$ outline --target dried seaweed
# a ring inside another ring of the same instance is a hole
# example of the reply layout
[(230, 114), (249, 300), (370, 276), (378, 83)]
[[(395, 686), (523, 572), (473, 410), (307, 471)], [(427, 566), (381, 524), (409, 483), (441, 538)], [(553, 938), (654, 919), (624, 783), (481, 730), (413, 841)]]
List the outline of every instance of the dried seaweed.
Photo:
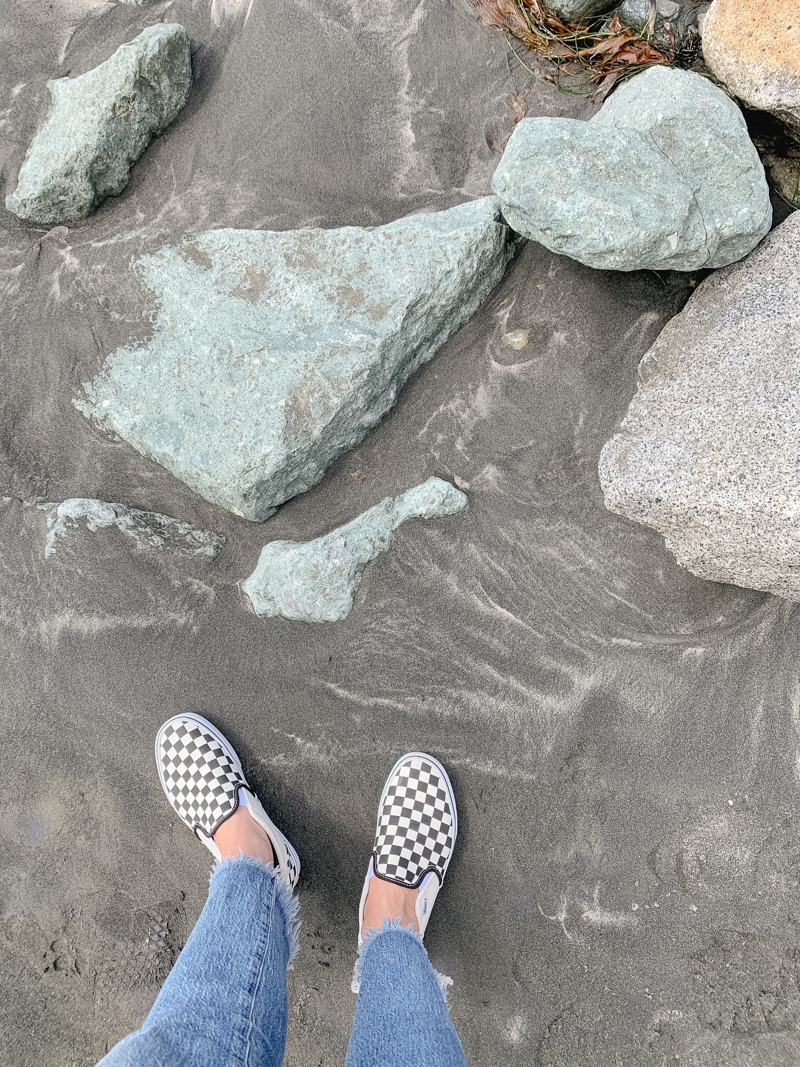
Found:
[(617, 16), (574, 22), (565, 21), (558, 16), (541, 0), (471, 0), (483, 25), (504, 31), (508, 40), (518, 42), (547, 62), (549, 67), (534, 69), (524, 63), (518, 51), (512, 48), (516, 56), (532, 74), (565, 89), (561, 76), (583, 75), (588, 84), (594, 87), (594, 95), (604, 97), (616, 82), (654, 65), (673, 65), (679, 51), (673, 39), (670, 45), (653, 45), (642, 33), (652, 33), (655, 4), (651, 4), (651, 17), (647, 26), (639, 31), (624, 25)]

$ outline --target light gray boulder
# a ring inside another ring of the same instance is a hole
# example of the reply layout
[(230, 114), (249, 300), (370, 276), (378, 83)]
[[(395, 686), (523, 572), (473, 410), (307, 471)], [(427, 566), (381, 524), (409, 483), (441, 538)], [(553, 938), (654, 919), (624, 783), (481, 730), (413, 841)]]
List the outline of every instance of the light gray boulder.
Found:
[(81, 525), (93, 533), (100, 529), (113, 527), (139, 545), (162, 550), (186, 557), (205, 556), (214, 559), (225, 543), (225, 537), (210, 531), (198, 529), (187, 523), (159, 513), (145, 511), (116, 503), (112, 504), (95, 498), (70, 498), (60, 503), (47, 503), (38, 505), (47, 515), (47, 534), (44, 557), (48, 558), (56, 554), (59, 540)]
[(250, 520), (264, 520), (284, 501), (316, 484), (334, 458), (360, 441), (394, 403), (403, 384), (472, 315), (501, 278), (514, 249), (495, 198), (489, 197), (437, 213), (415, 215), (378, 228), (308, 229), (282, 233), (221, 229), (140, 259), (134, 268), (155, 299), (155, 332), (146, 344), (117, 350), (75, 404), (85, 414), (167, 468), (199, 494)]
[(599, 468), (607, 508), (660, 531), (679, 563), (700, 577), (762, 590), (800, 602), (800, 359), (800, 214), (793, 214), (744, 260), (703, 280), (683, 311), (667, 325), (640, 365), (638, 390), (618, 432), (602, 451)]
[(698, 74), (656, 65), (620, 86), (589, 123), (570, 119), (529, 118), (516, 125), (491, 184), (501, 201), (505, 218), (515, 230), (555, 251), (597, 268), (623, 270), (648, 268), (686, 270), (727, 265), (747, 254), (769, 230), (772, 215), (765, 173), (738, 107), (720, 90)]
[(130, 170), (154, 136), (158, 135), (175, 119), (187, 100), (192, 81), (189, 37), (184, 28), (176, 24), (150, 26), (130, 42), (121, 46), (109, 60), (79, 77), (48, 81), (52, 102), (46, 120), (33, 139), (20, 170), (16, 190), (6, 198), (6, 208), (22, 219), (44, 225), (75, 222), (88, 216), (106, 197), (120, 193), (128, 183)]
[(468, 497), (447, 482), (434, 477), (393, 499), (388, 497), (350, 522), (311, 542), (274, 541), (264, 547), (255, 570), (242, 585), (257, 615), (264, 617), (280, 615), (288, 619), (309, 622), (334, 622), (345, 618), (349, 613), (366, 564), (390, 547), (396, 528), (411, 517), (424, 519), (453, 514), (468, 506)]

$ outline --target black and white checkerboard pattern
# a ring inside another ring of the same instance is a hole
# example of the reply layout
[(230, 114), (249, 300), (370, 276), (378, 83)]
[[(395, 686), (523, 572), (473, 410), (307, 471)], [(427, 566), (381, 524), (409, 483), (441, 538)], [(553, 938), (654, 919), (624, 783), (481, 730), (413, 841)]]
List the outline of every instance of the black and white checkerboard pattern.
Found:
[(213, 735), (191, 720), (174, 719), (161, 739), (160, 752), (165, 788), (172, 805), (181, 819), (193, 829), (197, 825), (210, 836), (236, 807), (238, 786), (247, 785), (241, 773)]
[(399, 767), (390, 781), (379, 816), (375, 848), (375, 871), (382, 877), (414, 888), (427, 870), (437, 869), (441, 881), (453, 843), (453, 818), (447, 789), (437, 769), (421, 757), (413, 757)]

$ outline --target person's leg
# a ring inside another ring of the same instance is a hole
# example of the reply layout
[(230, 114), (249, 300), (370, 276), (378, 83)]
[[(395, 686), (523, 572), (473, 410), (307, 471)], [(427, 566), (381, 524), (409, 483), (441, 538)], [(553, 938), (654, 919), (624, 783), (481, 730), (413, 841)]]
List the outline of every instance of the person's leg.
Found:
[(247, 1067), (279, 1067), (283, 1058), (287, 1020), (286, 971), (297, 938), (294, 919), (298, 904), (274, 869), (253, 856), (225, 859), (212, 874), (208, 899), (199, 919), (141, 1029), (125, 1038), (101, 1062), (102, 1067), (222, 1067), (231, 1063)]
[(448, 866), (457, 834), (457, 812), (451, 784), (444, 768), (433, 757), (413, 752), (399, 760), (388, 777), (379, 806), (375, 845), (362, 893), (359, 928), (359, 954), (352, 987), (359, 994), (345, 1067), (466, 1067), (463, 1051), (446, 1006), (445, 993), (450, 980), (436, 973), (421, 942), (437, 895)]
[(370, 931), (359, 950), (361, 967), (357, 971), (360, 987), (345, 1067), (467, 1067), (463, 1051), (445, 1002), (445, 988), (448, 981), (437, 974), (429, 961), (420, 935), (407, 926), (391, 923), (387, 917), (381, 930)]
[(170, 719), (158, 732), (156, 756), (162, 787), (177, 814), (207, 846), (217, 860), (204, 910), (142, 1027), (116, 1045), (101, 1062), (102, 1067), (261, 1067), (279, 1067), (283, 1057), (287, 1021), (286, 974), (297, 948), (297, 902), (291, 897), (299, 875), (299, 860), (292, 846), (273, 824), (247, 784), (238, 757), (222, 734), (200, 716), (188, 714)]

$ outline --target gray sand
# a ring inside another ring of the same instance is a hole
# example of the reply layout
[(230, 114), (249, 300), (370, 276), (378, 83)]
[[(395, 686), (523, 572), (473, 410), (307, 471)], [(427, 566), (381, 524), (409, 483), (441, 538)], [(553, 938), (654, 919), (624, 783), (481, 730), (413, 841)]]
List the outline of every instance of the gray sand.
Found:
[[(197, 82), (184, 112), (135, 166), (128, 189), (74, 229), (47, 234), (2, 215), (4, 460), (2, 492), (3, 738), (0, 759), (0, 1059), (14, 1067), (89, 1065), (143, 1018), (204, 902), (210, 857), (170, 811), (159, 788), (151, 749), (156, 728), (172, 711), (192, 708), (216, 721), (239, 748), (247, 774), (302, 856), (302, 954), (290, 978), (289, 1066), (342, 1064), (355, 999), (350, 990), (359, 889), (371, 845), (376, 804), (386, 772), (403, 750), (426, 748), (448, 765), (459, 802), (459, 844), (426, 939), (434, 966), (453, 977), (452, 1013), (472, 1067), (663, 1067), (773, 1067), (800, 1059), (800, 980), (798, 607), (766, 595), (698, 580), (676, 566), (657, 534), (604, 510), (596, 460), (634, 394), (637, 362), (690, 292), (688, 276), (598, 273), (529, 243), (484, 308), (411, 380), (394, 411), (313, 488), (259, 527), (206, 502), (128, 446), (102, 437), (70, 402), (115, 347), (148, 336), (143, 294), (128, 283), (127, 261), (206, 228), (369, 225), (484, 195), (514, 118), (508, 96), (530, 86), (528, 113), (588, 117), (590, 105), (528, 78), (499, 39), (476, 25), (465, 0), (161, 3), (145, 7), (65, 0), (54, 5), (14, 4), (15, 44), (0, 67), (5, 110), (1, 154), (5, 196), (47, 103), (46, 78), (86, 71), (157, 19), (184, 23), (192, 39)], [(324, 627), (255, 617), (239, 587), (268, 539), (310, 539), (433, 474), (467, 487), (471, 507), (457, 516), (398, 530), (392, 550), (371, 564), (346, 621)], [(89, 496), (171, 516), (228, 538), (215, 561), (138, 547), (114, 528), (73, 530), (45, 560), (46, 516), (34, 503)], [(524, 349), (501, 344), (503, 333), (530, 329)]]

